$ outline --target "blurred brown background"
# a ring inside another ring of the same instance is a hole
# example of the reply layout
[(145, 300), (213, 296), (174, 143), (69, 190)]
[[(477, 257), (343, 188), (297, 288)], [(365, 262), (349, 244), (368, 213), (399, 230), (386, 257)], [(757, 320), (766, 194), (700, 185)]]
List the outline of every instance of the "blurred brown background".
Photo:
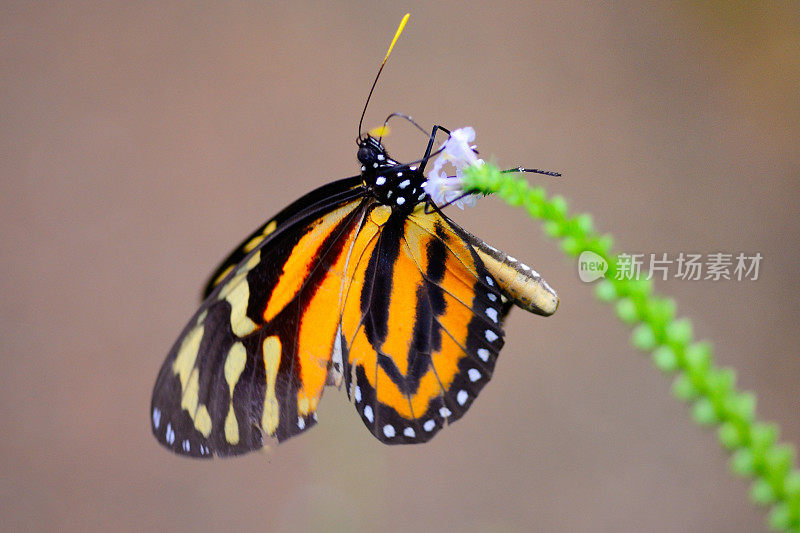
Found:
[[(748, 485), (728, 474), (728, 459), (712, 434), (691, 424), (686, 407), (672, 399), (669, 381), (627, 343), (629, 334), (578, 279), (575, 268), (524, 214), (488, 198), (468, 212), (449, 211), (464, 227), (535, 266), (561, 294), (561, 309), (548, 320), (515, 311), (507, 324), (507, 343), (492, 381), (465, 418), (422, 447), (386, 447), (370, 436), (343, 394), (329, 389), (320, 411), (320, 426), (271, 452), (226, 461), (198, 462), (169, 455), (150, 435), (148, 406), (154, 378), (171, 344), (198, 303), (201, 284), (220, 259), (252, 229), (307, 190), (357, 171), (354, 141), (358, 116), (384, 50), (405, 10), (413, 14), (375, 93), (366, 121), (372, 127), (394, 110), (409, 113), (426, 125), (475, 126), (480, 150), (503, 165), (523, 164), (563, 171), (565, 178), (528, 177), (569, 198), (575, 212), (591, 211), (600, 230), (614, 233), (620, 250), (640, 252), (760, 252), (764, 257), (758, 282), (669, 281), (657, 284), (695, 324), (697, 335), (714, 341), (718, 362), (737, 368), (741, 387), (758, 392), (760, 416), (781, 423), (786, 440), (800, 443), (798, 233), (800, 218), (800, 20), (796, 2), (657, 3), (617, 2), (607, 5), (505, 2), (443, 7), (424, 2), (272, 5), (263, 2), (49, 3), (0, 3), (0, 252), (6, 273), (2, 282), (0, 529), (159, 529), (559, 531), (750, 531), (763, 529), (765, 513), (748, 503)], [(420, 155), (426, 139), (398, 123), (388, 148), (403, 159)]]

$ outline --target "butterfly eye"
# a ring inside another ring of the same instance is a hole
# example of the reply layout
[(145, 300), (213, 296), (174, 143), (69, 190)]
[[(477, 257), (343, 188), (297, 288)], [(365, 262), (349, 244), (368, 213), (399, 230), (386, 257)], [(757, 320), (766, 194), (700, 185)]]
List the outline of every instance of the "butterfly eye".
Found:
[(372, 163), (371, 151), (365, 146), (363, 146), (358, 149), (357, 156), (358, 160), (363, 164), (361, 165), (367, 165)]

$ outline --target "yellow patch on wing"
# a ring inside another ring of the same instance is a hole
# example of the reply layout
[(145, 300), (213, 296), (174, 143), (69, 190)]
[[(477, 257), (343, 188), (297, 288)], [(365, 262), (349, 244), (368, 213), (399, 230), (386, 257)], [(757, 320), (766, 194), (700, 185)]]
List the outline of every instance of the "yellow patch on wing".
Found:
[(185, 410), (193, 417), (197, 409), (199, 397), (199, 370), (195, 367), (191, 372), (186, 386), (182, 388), (181, 408)]
[(392, 210), (390, 207), (383, 205), (379, 205), (370, 211), (370, 221), (375, 225), (379, 227), (384, 225), (389, 218), (391, 214)]
[(261, 423), (264, 430), (270, 435), (274, 435), (279, 423), (280, 411), (278, 402), (276, 396), (276, 380), (280, 363), (282, 350), (281, 343), (278, 337), (273, 335), (265, 339), (262, 346), (266, 377), (267, 382)]
[(241, 282), (246, 279), (247, 273), (260, 263), (261, 259), (261, 251), (259, 250), (254, 253), (245, 263), (240, 266), (236, 273), (222, 288), (218, 296), (219, 300), (227, 299), (232, 292), (237, 289)]
[(228, 413), (226, 416), (224, 426), (224, 432), (226, 441), (232, 445), (237, 445), (239, 442), (239, 431), (238, 422), (232, 405), (230, 405)]
[(212, 427), (212, 421), (209, 413), (205, 405), (200, 404), (194, 418), (194, 426), (206, 439), (210, 435)]
[(244, 368), (246, 363), (246, 350), (244, 346), (241, 342), (236, 342), (231, 347), (227, 355), (224, 365), (224, 375), (228, 386), (230, 398), (228, 412), (225, 419), (224, 430), (226, 439), (230, 444), (235, 445), (239, 443), (239, 429), (232, 401), (235, 387)]
[(263, 228), (262, 235), (267, 236), (274, 232), (277, 227), (277, 222), (274, 220), (270, 222)]
[(218, 300), (225, 300), (230, 304), (231, 308), (230, 317), (229, 317), (232, 330), (237, 336), (243, 337), (255, 331), (257, 326), (246, 314), (250, 294), (249, 287), (247, 280), (247, 274), (261, 262), (261, 252), (257, 251), (243, 264), (239, 268), (236, 273), (222, 288), (218, 296)]
[(250, 252), (263, 242), (265, 238), (275, 231), (277, 227), (277, 222), (273, 220), (266, 224), (263, 230), (258, 234), (252, 238), (242, 247), (242, 251), (246, 254)]
[(229, 265), (216, 276), (213, 281), (212, 285), (215, 286), (219, 284), (233, 269), (236, 266), (232, 264), (230, 265)]
[(196, 361), (198, 354), (200, 345), (204, 332), (204, 328), (203, 324), (198, 324), (186, 335), (182, 341), (176, 357), (172, 365), (173, 373), (179, 376), (182, 391), (186, 390), (188, 380)]
[[(277, 222), (273, 220), (266, 224), (261, 232), (253, 237), (241, 247), (241, 252), (247, 254), (259, 246), (264, 240), (268, 236), (277, 229)], [(215, 287), (235, 268), (236, 264), (229, 264), (218, 274), (214, 278), (210, 285), (211, 287)]]
[(191, 372), (185, 387), (182, 387), (181, 408), (185, 410), (194, 424), (195, 428), (199, 431), (206, 437), (210, 436), (211, 426), (211, 419), (207, 409), (204, 404), (199, 403), (199, 368), (194, 368)]
[(314, 260), (320, 248), (332, 231), (337, 227), (339, 222), (356, 208), (359, 202), (353, 201), (327, 214), (311, 224), (311, 228), (299, 241), (292, 250), (288, 260), (284, 263), (282, 272), (272, 292), (263, 314), (264, 319), (267, 323), (284, 308), (288, 303), (294, 299), (314, 266)]
[(246, 315), (250, 294), (249, 286), (246, 277), (239, 280), (238, 284), (229, 291), (225, 299), (231, 305), (230, 322), (233, 333), (241, 338), (255, 331), (257, 325)]
[(254, 249), (264, 240), (266, 236), (260, 233), (251, 239), (244, 245), (242, 249), (244, 253), (248, 253)]

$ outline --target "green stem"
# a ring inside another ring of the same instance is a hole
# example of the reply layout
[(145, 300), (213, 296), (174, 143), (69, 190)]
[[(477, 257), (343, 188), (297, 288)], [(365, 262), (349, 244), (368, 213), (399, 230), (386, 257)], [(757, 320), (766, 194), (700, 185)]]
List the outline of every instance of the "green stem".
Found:
[(484, 194), (496, 194), (510, 205), (523, 207), (532, 218), (542, 220), (547, 234), (558, 241), (566, 254), (575, 257), (587, 250), (599, 255), (609, 265), (605, 278), (596, 285), (596, 296), (602, 301), (614, 305), (619, 318), (633, 328), (632, 341), (637, 348), (651, 353), (654, 364), (665, 373), (674, 374), (673, 391), (676, 397), (690, 404), (693, 420), (701, 426), (715, 426), (720, 443), (732, 454), (731, 467), (736, 474), (752, 479), (751, 498), (757, 504), (770, 506), (769, 525), (777, 530), (800, 531), (800, 473), (795, 465), (795, 451), (792, 445), (778, 443), (779, 429), (777, 425), (760, 421), (756, 416), (756, 396), (752, 393), (736, 390), (736, 375), (733, 369), (715, 366), (711, 343), (694, 341), (691, 320), (677, 317), (675, 301), (654, 294), (651, 282), (622, 275), (617, 280), (618, 258), (612, 252), (613, 238), (594, 231), (591, 217), (586, 214), (569, 217), (566, 201), (558, 195), (548, 199), (544, 189), (530, 185), (517, 174), (499, 172), (498, 168), (490, 164), (466, 169), (464, 178), (464, 190)]

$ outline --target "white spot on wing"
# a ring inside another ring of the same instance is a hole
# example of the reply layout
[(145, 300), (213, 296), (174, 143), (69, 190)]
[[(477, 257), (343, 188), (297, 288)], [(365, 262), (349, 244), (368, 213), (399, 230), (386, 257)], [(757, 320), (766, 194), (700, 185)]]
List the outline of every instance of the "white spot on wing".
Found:
[(477, 351), (477, 356), (478, 354), (479, 358), (485, 362), (488, 362), (490, 354), (490, 353), (487, 349), (483, 348), (479, 348)]
[(153, 411), (152, 416), (154, 428), (157, 429), (159, 428), (161, 416), (161, 412), (159, 408), (157, 407), (153, 409)]
[(413, 438), (416, 436), (415, 431), (413, 428), (409, 427), (406, 427), (403, 432), (404, 436), (411, 438)]
[(491, 277), (487, 275), (485, 278), (487, 283), (489, 286), (493, 286), (494, 284), (494, 283)]
[(371, 406), (367, 405), (364, 409), (364, 415), (371, 424), (373, 422), (374, 418), (373, 412)]
[(494, 322), (497, 323), (498, 319), (497, 310), (493, 308), (487, 308), (485, 312), (488, 317)]
[(430, 419), (423, 424), (423, 427), (426, 432), (429, 432), (433, 430), (435, 426), (436, 425), (434, 420)]
[(384, 435), (388, 438), (392, 438), (396, 435), (395, 428), (390, 424), (388, 424), (383, 427), (383, 431)]
[(409, 179), (406, 179), (399, 184), (399, 188), (401, 189), (405, 189), (411, 183)]
[(487, 295), (489, 299), (493, 302), (495, 302), (497, 299), (497, 295), (493, 293), (488, 293)]
[(405, 198), (403, 197), (398, 197), (396, 201), (397, 205), (403, 205), (405, 202)]
[(190, 450), (190, 443), (188, 439), (184, 439), (182, 443), (182, 447), (185, 452), (189, 452)]
[(175, 434), (174, 431), (171, 426), (171, 422), (167, 424), (165, 436), (166, 440), (170, 445), (174, 443), (175, 438)]
[(386, 180), (387, 179), (383, 176), (379, 176), (381, 177), (376, 178), (376, 185), (381, 185), (385, 184)]
[(356, 385), (355, 388), (354, 392), (354, 396), (356, 403), (357, 403), (361, 402), (362, 396), (360, 387)]
[(298, 418), (297, 425), (300, 430), (303, 430), (305, 427), (305, 421), (303, 417), (299, 416)]
[(498, 339), (498, 335), (494, 332), (490, 330), (487, 329), (485, 333), (486, 338), (489, 342), (493, 342)]
[(468, 398), (468, 394), (467, 391), (462, 389), (458, 393), (456, 399), (459, 404), (463, 406), (466, 402)]
[(453, 413), (446, 407), (441, 407), (439, 411), (439, 414), (444, 418), (450, 417), (449, 416)]
[(480, 372), (476, 369), (473, 368), (468, 370), (468, 375), (469, 379), (473, 382), (478, 381), (481, 377), (481, 376)]

